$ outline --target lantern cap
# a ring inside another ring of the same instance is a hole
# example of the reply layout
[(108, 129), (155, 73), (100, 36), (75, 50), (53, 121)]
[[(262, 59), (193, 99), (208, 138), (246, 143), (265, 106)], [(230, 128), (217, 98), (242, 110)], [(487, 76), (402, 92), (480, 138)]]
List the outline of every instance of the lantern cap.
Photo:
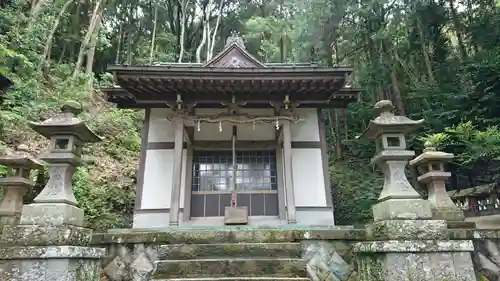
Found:
[(374, 139), (378, 138), (381, 134), (388, 133), (398, 133), (402, 134), (407, 135), (416, 130), (424, 121), (424, 119), (416, 120), (412, 120), (405, 116), (397, 116), (393, 114), (394, 107), (391, 101), (387, 100), (383, 100), (376, 103), (374, 107), (374, 111), (378, 116), (372, 120), (370, 122), (368, 127), (363, 133), (360, 137), (370, 139)]
[(427, 141), (424, 145), (425, 149), (424, 147), (423, 153), (418, 156), (409, 162), (410, 166), (420, 165), (424, 165), (430, 162), (434, 162), (434, 163), (438, 162), (443, 163), (451, 161), (454, 157), (453, 153), (448, 153), (440, 151), (439, 151), (433, 146), (431, 142)]
[(24, 144), (19, 144), (14, 152), (10, 151), (4, 156), (0, 156), (0, 165), (32, 169), (36, 169), (41, 167), (44, 165), (40, 161), (33, 157), (29, 152), (28, 146)]
[(57, 115), (42, 122), (29, 122), (29, 126), (38, 133), (49, 139), (54, 136), (60, 135), (73, 136), (77, 137), (81, 141), (85, 143), (91, 143), (100, 141), (103, 139), (96, 135), (77, 115), (82, 112), (82, 107), (80, 103), (71, 100), (65, 102), (61, 107), (61, 113), (57, 114)]

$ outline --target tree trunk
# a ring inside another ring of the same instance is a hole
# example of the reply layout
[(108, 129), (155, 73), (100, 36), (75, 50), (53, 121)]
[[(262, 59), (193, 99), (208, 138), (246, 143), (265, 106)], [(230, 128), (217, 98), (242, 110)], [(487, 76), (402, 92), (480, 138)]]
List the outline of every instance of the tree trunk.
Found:
[[(208, 19), (206, 22), (206, 29), (207, 35), (206, 33), (205, 54), (205, 61), (208, 61), (209, 59), (209, 54), (210, 48), (209, 48), (211, 44), (211, 27), (210, 22)], [(211, 7), (206, 14), (210, 15), (211, 11)]]
[(196, 59), (197, 63), (200, 63), (201, 61), (201, 53), (202, 49), (206, 42), (207, 33), (206, 30), (206, 26), (204, 22), (203, 26), (203, 30), (202, 39), (196, 50)]
[(178, 63), (182, 62), (185, 50), (185, 40), (186, 22), (186, 18), (188, 2), (190, 0), (179, 0), (179, 3), (181, 7), (181, 16), (180, 29), (181, 27), (179, 42), (180, 47), (179, 54)]
[(157, 27), (158, 9), (158, 5), (155, 5), (154, 14), (153, 30), (152, 35), (150, 51), (149, 64), (151, 65), (153, 62), (155, 46), (156, 32)]
[(41, 71), (44, 63), (45, 63), (46, 59), (50, 55), (51, 51), (52, 41), (55, 33), (57, 29), (60, 22), (61, 17), (63, 16), (69, 6), (72, 4), (73, 0), (67, 0), (55, 18), (53, 22), (52, 27), (46, 41), (43, 54), (39, 64), (37, 70), (39, 73)]
[(71, 29), (72, 32), (70, 49), (69, 54), (68, 60), (72, 62), (75, 60), (75, 56), (77, 44), (78, 40), (79, 42), (80, 22), (80, 14), (81, 2), (76, 2), (76, 9), (73, 14), (74, 19), (72, 21), (73, 23)]
[(405, 110), (399, 82), (397, 75), (397, 63), (393, 59), (391, 55), (391, 49), (397, 49), (397, 47), (392, 44), (385, 38), (382, 43), (382, 49), (385, 55), (391, 62), (391, 67), (390, 76), (392, 87), (392, 100), (394, 100), (396, 109), (400, 115), (405, 115)]
[(343, 153), (341, 144), (342, 138), (341, 140), (340, 127), (340, 120), (338, 109), (334, 109), (335, 123), (335, 131), (336, 153), (337, 159), (339, 159), (343, 157)]
[(213, 52), (216, 41), (215, 39), (219, 26), (222, 14), (222, 12), (224, 5), (224, 0), (221, 0), (220, 5), (218, 12), (216, 23), (215, 27), (212, 33), (212, 38), (208, 47), (208, 50), (207, 61), (211, 59), (213, 56)]
[(461, 55), (461, 59), (463, 60), (467, 58), (467, 51), (465, 45), (463, 41), (462, 28), (460, 21), (458, 17), (457, 11), (454, 5), (454, 0), (448, 0), (448, 2), (450, 6), (451, 16), (455, 31), (457, 38), (459, 49)]
[(397, 110), (400, 115), (406, 115), (405, 110), (404, 104), (402, 96), (400, 89), (399, 82), (397, 76), (396, 69), (397, 69), (395, 64), (393, 64), (392, 67), (390, 76), (391, 78), (392, 86), (393, 100), (395, 101), (395, 105)]
[(116, 51), (115, 64), (119, 64), (120, 62), (121, 49), (122, 45), (123, 35), (123, 23), (124, 22), (120, 21), (119, 30), (119, 35), (117, 39), (117, 46)]
[(427, 71), (429, 81), (433, 84), (437, 83), (436, 82), (433, 72), (432, 66), (431, 63), (425, 43), (425, 39), (423, 33), (423, 29), (422, 24), (420, 19), (418, 17), (417, 22), (417, 27), (419, 35), (419, 41), (421, 46), (421, 50), (424, 60)]
[(97, 22), (96, 25), (95, 30), (90, 42), (88, 51), (86, 55), (86, 73), (88, 77), (89, 75), (87, 89), (90, 94), (93, 92), (93, 84), (94, 80), (93, 69), (94, 56), (100, 29), (101, 25), (101, 17), (99, 17)]
[(32, 28), (34, 23), (35, 23), (38, 16), (41, 12), (43, 10), (44, 0), (39, 0), (37, 1), (33, 1), (32, 4), (29, 21), (27, 29), (29, 32)]
[(196, 58), (198, 63), (202, 62), (201, 61), (201, 52), (207, 41), (207, 36), (208, 38), (210, 34), (209, 25), (210, 13), (209, 15), (210, 10), (209, 10), (212, 4), (213, 0), (209, 0), (209, 1), (205, 7), (203, 7), (204, 11), (203, 15), (204, 15), (202, 40), (196, 50)]
[(61, 64), (63, 61), (65, 54), (66, 56), (68, 41), (65, 41), (63, 45), (63, 48), (61, 52), (58, 60), (58, 64)]
[(95, 30), (98, 20), (101, 16), (101, 12), (104, 5), (103, 0), (98, 0), (93, 11), (90, 22), (88, 27), (87, 32), (81, 44), (79, 52), (77, 61), (75, 67), (71, 80), (74, 81), (78, 76), (80, 72), (80, 68), (82, 65), (85, 54)]

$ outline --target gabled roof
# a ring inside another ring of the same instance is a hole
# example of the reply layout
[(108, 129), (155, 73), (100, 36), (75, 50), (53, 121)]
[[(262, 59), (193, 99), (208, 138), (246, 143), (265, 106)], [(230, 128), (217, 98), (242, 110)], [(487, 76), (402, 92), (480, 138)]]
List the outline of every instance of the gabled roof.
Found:
[(107, 100), (114, 103), (123, 108), (147, 108), (171, 106), (180, 96), (185, 104), (192, 104), (199, 108), (216, 108), (234, 98), (245, 103), (248, 108), (269, 108), (281, 102), (288, 96), (289, 100), (301, 107), (316, 108), (344, 108), (351, 102), (357, 102), (360, 90), (346, 87), (347, 78), (353, 69), (345, 67), (322, 67), (309, 63), (290, 64), (286, 63), (276, 63), (264, 64), (249, 53), (246, 49), (242, 38), (233, 32), (226, 41), (224, 49), (206, 63), (180, 63), (160, 64), (144, 66), (134, 66), (114, 65), (107, 68), (112, 72), (118, 87), (102, 89), (106, 94)]
[(233, 33), (226, 41), (226, 45), (222, 51), (203, 65), (203, 67), (217, 67), (240, 68), (264, 68), (267, 66), (254, 57), (246, 50), (242, 39)]

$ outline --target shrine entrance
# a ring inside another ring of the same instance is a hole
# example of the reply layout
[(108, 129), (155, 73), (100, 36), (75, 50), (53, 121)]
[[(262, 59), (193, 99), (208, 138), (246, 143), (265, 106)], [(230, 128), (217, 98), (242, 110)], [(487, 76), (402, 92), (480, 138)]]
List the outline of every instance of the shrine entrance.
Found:
[(262, 63), (249, 53), (242, 38), (235, 33), (229, 36), (223, 49), (206, 63), (162, 63), (141, 66), (117, 65), (108, 68), (115, 78), (117, 86), (105, 89), (107, 100), (116, 104), (121, 108), (145, 108), (140, 160), (137, 178), (137, 197), (134, 213), (134, 228), (153, 228), (184, 225), (201, 226), (244, 225), (274, 226), (283, 224), (324, 225), (334, 224), (332, 199), (328, 169), (328, 158), (322, 109), (346, 108), (348, 104), (358, 100), (359, 90), (348, 87), (350, 68), (318, 66), (314, 62), (300, 63)]
[(208, 217), (224, 217), (225, 207), (234, 206), (246, 206), (248, 210), (248, 216), (261, 216), (278, 217), (279, 213), (278, 190), (278, 183), (276, 151), (274, 147), (266, 149), (258, 148), (237, 149), (236, 135), (232, 135), (232, 145), (231, 149), (207, 150), (195, 150), (193, 154), (193, 168), (191, 184), (191, 194), (190, 215), (192, 219)]

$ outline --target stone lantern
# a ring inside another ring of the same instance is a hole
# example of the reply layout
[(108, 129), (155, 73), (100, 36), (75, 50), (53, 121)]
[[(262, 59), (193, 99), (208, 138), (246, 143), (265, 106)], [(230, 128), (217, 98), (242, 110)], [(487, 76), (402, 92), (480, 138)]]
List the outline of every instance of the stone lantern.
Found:
[(49, 179), (46, 185), (39, 195), (34, 199), (34, 203), (29, 205), (24, 206), (23, 213), (21, 217), (21, 224), (52, 225), (66, 225), (83, 226), (84, 217), (83, 210), (77, 207), (77, 202), (75, 198), (71, 181), (77, 166), (81, 165), (82, 146), (86, 143), (98, 142), (101, 139), (91, 131), (82, 120), (76, 117), (82, 110), (81, 105), (73, 101), (67, 101), (61, 108), (62, 113), (55, 117), (49, 119), (40, 123), (30, 122), (29, 125), (37, 132), (50, 140), (49, 152), (40, 158), (48, 163), (49, 173)]
[(28, 147), (25, 145), (19, 145), (14, 153), (10, 153), (0, 158), (0, 165), (7, 166), (8, 171), (6, 177), (0, 178), (0, 186), (3, 187), (4, 193), (2, 200), (0, 203), (0, 226), (7, 225), (13, 225), (18, 224), (23, 205), (23, 197), (29, 189), (33, 188), (34, 184), (30, 179), (30, 171), (42, 167), (41, 163), (32, 157), (28, 152)]
[(421, 198), (420, 194), (415, 191), (406, 177), (405, 170), (409, 160), (414, 157), (415, 152), (406, 149), (406, 136), (415, 130), (419, 125), (423, 123), (423, 120), (414, 121), (404, 116), (395, 116), (393, 112), (394, 108), (391, 101), (384, 100), (376, 103), (375, 110), (378, 116), (375, 119), (371, 120), (367, 130), (363, 133), (362, 137), (375, 140), (376, 144), (377, 154), (371, 159), (371, 163), (376, 165), (383, 171), (384, 177), (384, 185), (377, 204), (373, 206), (374, 220), (376, 221), (398, 219), (428, 219), (432, 217), (429, 203)]
[(38, 123), (30, 122), (29, 124), (34, 130), (50, 140), (49, 151), (41, 158), (47, 163), (50, 178), (40, 194), (34, 199), (34, 203), (24, 206), (22, 212), (19, 225), (4, 226), (1, 238), (1, 243), (8, 246), (3, 248), (4, 252), (9, 254), (3, 258), (8, 266), (0, 269), (0, 280), (11, 280), (78, 281), (82, 280), (99, 281), (100, 260), (105, 254), (105, 249), (89, 247), (92, 236), (92, 230), (83, 227), (84, 213), (82, 209), (78, 208), (71, 182), (77, 166), (81, 164), (82, 145), (89, 142), (96, 142), (100, 140), (76, 115), (82, 111), (80, 104), (73, 102), (67, 102), (61, 107), (62, 113), (45, 121)]
[(410, 165), (418, 167), (421, 174), (418, 178), (418, 181), (426, 185), (428, 190), (428, 201), (430, 202), (434, 219), (450, 221), (463, 221), (465, 218), (463, 211), (457, 207), (446, 192), (445, 182), (452, 174), (444, 170), (444, 163), (450, 161), (454, 158), (454, 154), (438, 151), (432, 146), (430, 142), (426, 142), (423, 153), (410, 161)]
[(392, 113), (393, 107), (391, 101), (380, 101), (374, 106), (378, 113), (378, 117), (371, 121), (363, 136), (377, 141), (377, 153), (372, 159), (372, 163), (377, 165), (384, 173), (384, 186), (377, 203), (373, 207), (374, 222), (368, 225), (366, 229), (366, 236), (369, 241), (360, 242), (353, 245), (353, 252), (356, 256), (357, 263), (360, 268), (359, 272), (364, 272), (364, 280), (382, 280), (386, 281), (401, 280), (420, 280), (424, 281), (447, 280), (463, 280), (472, 281), (476, 280), (471, 254), (475, 249), (471, 240), (449, 240), (446, 220), (433, 220), (431, 206), (428, 200), (423, 200), (410, 184), (405, 174), (405, 169), (410, 159), (414, 157), (414, 151), (407, 150), (406, 143), (406, 136), (417, 128), (424, 120), (415, 121), (403, 116), (396, 116)]

